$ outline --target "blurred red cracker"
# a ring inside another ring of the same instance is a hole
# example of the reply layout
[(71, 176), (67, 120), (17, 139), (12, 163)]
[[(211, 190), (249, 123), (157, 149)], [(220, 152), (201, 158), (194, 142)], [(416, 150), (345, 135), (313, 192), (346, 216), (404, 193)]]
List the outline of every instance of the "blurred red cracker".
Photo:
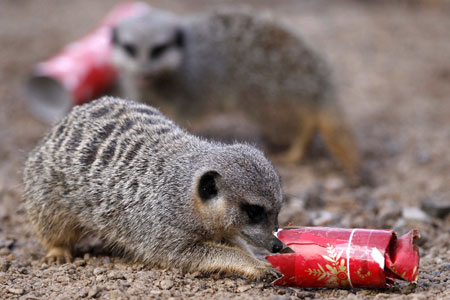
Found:
[(34, 115), (46, 122), (53, 122), (65, 116), (72, 106), (81, 104), (102, 94), (115, 82), (116, 73), (110, 58), (112, 49), (111, 38), (111, 28), (125, 18), (148, 11), (150, 6), (141, 2), (121, 3), (114, 7), (95, 30), (78, 40), (64, 47), (59, 53), (45, 61), (36, 65), (30, 78), (27, 83), (28, 106)]

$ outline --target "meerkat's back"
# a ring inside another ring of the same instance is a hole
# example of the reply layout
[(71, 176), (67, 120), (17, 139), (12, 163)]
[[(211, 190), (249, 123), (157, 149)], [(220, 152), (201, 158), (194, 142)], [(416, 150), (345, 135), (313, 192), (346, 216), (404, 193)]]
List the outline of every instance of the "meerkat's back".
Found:
[[(223, 9), (192, 18), (185, 26), (185, 55), (179, 70), (183, 81), (200, 99), (207, 98), (211, 101), (223, 102), (223, 97), (230, 101), (236, 101), (239, 106), (252, 105), (249, 101), (270, 102), (275, 101), (282, 96), (286, 98), (297, 98), (303, 105), (316, 106), (316, 102), (327, 100), (326, 93), (330, 93), (332, 89), (329, 70), (325, 62), (292, 30), (287, 25), (275, 20), (273, 16), (261, 14), (248, 10)], [(283, 102), (283, 98), (277, 100)]]

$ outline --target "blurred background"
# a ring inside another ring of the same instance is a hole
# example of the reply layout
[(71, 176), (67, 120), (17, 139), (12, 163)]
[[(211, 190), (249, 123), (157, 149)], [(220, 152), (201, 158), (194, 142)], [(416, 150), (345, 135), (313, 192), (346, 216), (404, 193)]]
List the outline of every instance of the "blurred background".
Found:
[[(370, 186), (350, 187), (326, 151), (318, 145), (300, 165), (278, 166), (283, 179), (286, 203), (280, 215), (280, 224), (348, 227), (387, 228), (403, 233), (417, 227), (421, 232), (422, 273), (417, 290), (394, 290), (398, 292), (418, 292), (430, 295), (444, 295), (450, 273), (450, 120), (450, 2), (437, 0), (421, 1), (364, 1), (284, 0), (280, 1), (244, 1), (249, 5), (272, 12), (299, 30), (305, 40), (329, 61), (335, 77), (341, 104), (361, 148), (362, 158), (373, 177), (374, 184)], [(11, 256), (32, 265), (32, 258), (40, 257), (42, 250), (32, 236), (21, 203), (22, 191), (21, 172), (27, 155), (49, 126), (37, 120), (27, 111), (23, 85), (35, 64), (54, 55), (65, 45), (93, 30), (117, 1), (52, 1), (0, 0), (0, 256)], [(180, 1), (149, 1), (150, 5), (185, 14), (206, 10), (217, 5), (234, 5), (242, 1)], [(323, 290), (323, 296), (334, 297)]]

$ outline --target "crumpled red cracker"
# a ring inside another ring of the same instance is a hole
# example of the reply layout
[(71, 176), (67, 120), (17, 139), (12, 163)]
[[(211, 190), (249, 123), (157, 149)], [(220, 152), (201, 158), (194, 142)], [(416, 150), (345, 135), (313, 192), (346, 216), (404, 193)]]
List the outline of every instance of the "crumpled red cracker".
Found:
[(310, 288), (316, 287), (343, 288), (387, 288), (397, 279), (415, 282), (418, 278), (419, 256), (418, 247), (413, 244), (413, 240), (419, 237), (418, 230), (413, 230), (398, 238), (393, 230), (357, 229), (349, 229), (318, 227), (306, 227), (282, 230), (277, 233), (278, 238), (295, 252), (268, 256), (265, 258), (284, 275), (275, 281), (274, 285)]

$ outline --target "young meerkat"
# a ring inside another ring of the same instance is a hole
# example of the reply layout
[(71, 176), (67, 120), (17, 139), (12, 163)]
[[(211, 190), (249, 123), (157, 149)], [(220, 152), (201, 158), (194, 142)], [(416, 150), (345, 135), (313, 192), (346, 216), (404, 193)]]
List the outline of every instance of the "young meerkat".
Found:
[(244, 144), (226, 145), (201, 139), (185, 132), (154, 108), (143, 104), (115, 98), (106, 97), (74, 108), (68, 116), (53, 127), (29, 156), (24, 170), (25, 196), (25, 207), (39, 238), (48, 251), (47, 260), (62, 262), (71, 260), (73, 246), (84, 234), (94, 234), (112, 247), (121, 249), (131, 258), (151, 266), (178, 267), (188, 271), (237, 273), (251, 279), (258, 279), (273, 271), (269, 264), (258, 259), (248, 252), (244, 240), (273, 252), (281, 251), (283, 245), (272, 233), (278, 229), (277, 217), (282, 203), (282, 193), (279, 174), (259, 150)]
[(318, 132), (337, 161), (353, 179), (357, 180), (360, 174), (360, 161), (359, 152), (351, 131), (345, 121), (339, 105), (328, 67), (322, 58), (303, 41), (297, 32), (266, 14), (262, 14), (248, 9), (220, 9), (199, 15), (182, 17), (160, 9), (153, 9), (149, 13), (121, 22), (112, 31), (113, 54), (112, 59), (119, 71), (120, 82), (125, 97), (149, 103), (158, 107), (187, 126), (202, 118), (208, 118), (211, 112), (240, 112), (261, 130), (262, 139), (266, 141), (270, 149), (276, 149), (284, 153), (280, 157), (284, 162), (295, 163), (301, 160), (315, 132)]

